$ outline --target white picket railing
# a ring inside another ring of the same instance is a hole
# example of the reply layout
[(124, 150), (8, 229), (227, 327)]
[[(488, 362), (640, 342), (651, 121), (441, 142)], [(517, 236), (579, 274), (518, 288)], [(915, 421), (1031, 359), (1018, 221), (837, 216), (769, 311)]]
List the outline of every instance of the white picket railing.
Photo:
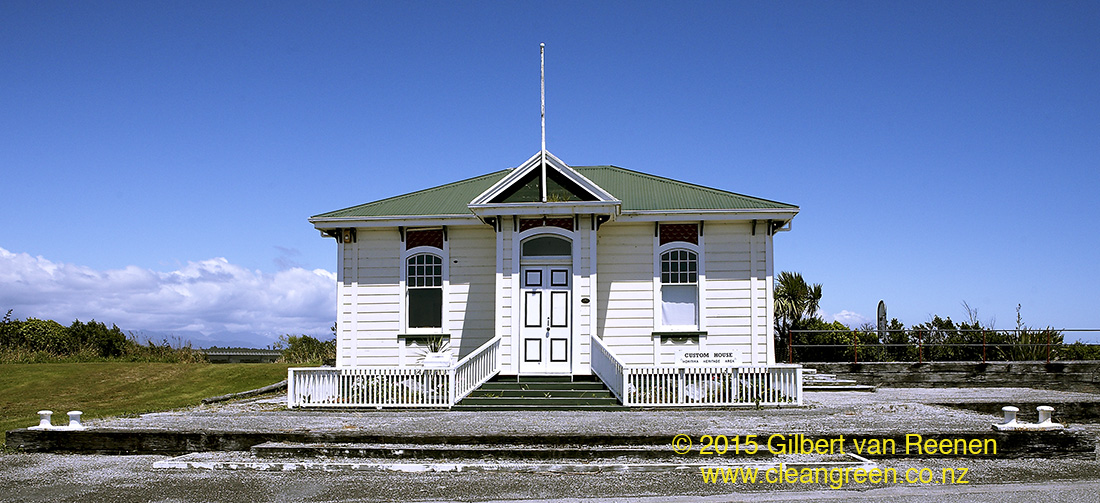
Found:
[(604, 344), (599, 337), (591, 337), (592, 345), (591, 366), (592, 370), (610, 390), (615, 397), (623, 404), (627, 403), (624, 393), (625, 389), (624, 366), (618, 359)]
[(499, 372), (499, 336), (483, 345), (450, 368), (399, 367), (288, 368), (288, 407), (322, 407), (326, 408), (357, 407), (450, 407)]
[(724, 367), (630, 366), (624, 364), (597, 338), (593, 338), (592, 370), (626, 406), (662, 407), (715, 406), (731, 406), (750, 405), (761, 406), (802, 405), (802, 369), (800, 365), (780, 364)]
[[(803, 405), (801, 365), (785, 364), (729, 367), (627, 366), (598, 338), (593, 337), (591, 365), (593, 371), (625, 406), (639, 407), (739, 406), (744, 405), (766, 406)], [(500, 372), (499, 352), (501, 339), (497, 337), (489, 341), (449, 368), (436, 369), (419, 367), (294, 368), (288, 369), (288, 407), (450, 407)]]
[(452, 399), (452, 405), (465, 397), (498, 373), (500, 369), (499, 354), (499, 349), (501, 338), (497, 336), (463, 358), (450, 370), (452, 387), (450, 395)]

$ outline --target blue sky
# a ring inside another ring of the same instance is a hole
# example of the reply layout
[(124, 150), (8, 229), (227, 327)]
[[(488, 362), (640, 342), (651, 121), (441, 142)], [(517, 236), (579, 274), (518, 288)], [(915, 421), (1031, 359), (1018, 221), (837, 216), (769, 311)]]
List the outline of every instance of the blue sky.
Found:
[(963, 300), (1001, 328), (1014, 328), (1017, 303), (1029, 325), (1099, 328), (1100, 233), (1092, 221), (1100, 214), (1100, 91), (1100, 4), (1093, 2), (538, 2), (383, 3), (379, 2), (6, 2), (0, 3), (0, 174), (0, 310), (14, 309), (16, 317), (96, 318), (132, 330), (325, 334), (334, 316), (335, 245), (307, 224), (311, 215), (518, 165), (539, 149), (539, 42), (547, 43), (547, 148), (570, 165), (609, 164), (799, 205), (792, 232), (776, 236), (776, 270), (793, 270), (824, 286), (823, 314), (853, 323), (872, 318), (879, 298), (905, 324), (923, 323), (932, 314), (964, 318)]

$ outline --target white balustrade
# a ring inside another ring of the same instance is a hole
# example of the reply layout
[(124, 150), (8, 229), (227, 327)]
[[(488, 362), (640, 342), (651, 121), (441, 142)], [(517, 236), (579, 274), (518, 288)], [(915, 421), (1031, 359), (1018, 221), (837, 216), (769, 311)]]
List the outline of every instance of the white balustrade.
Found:
[(789, 406), (802, 405), (802, 366), (783, 364), (760, 366), (745, 365), (739, 366), (697, 367), (645, 365), (624, 365), (600, 339), (593, 338), (592, 370), (624, 405), (650, 407), (733, 406), (751, 405), (760, 406)]
[[(592, 340), (592, 370), (624, 405), (650, 407), (731, 406), (802, 406), (802, 366), (785, 364), (702, 367), (626, 365), (597, 337)], [(450, 407), (500, 372), (500, 340), (499, 336), (489, 341), (449, 368), (437, 369), (416, 367), (291, 368), (288, 372), (288, 407)]]
[(288, 407), (325, 407), (329, 408), (350, 407), (450, 407), (499, 372), (499, 350), (500, 338), (494, 338), (449, 368), (435, 369), (418, 367), (288, 368)]

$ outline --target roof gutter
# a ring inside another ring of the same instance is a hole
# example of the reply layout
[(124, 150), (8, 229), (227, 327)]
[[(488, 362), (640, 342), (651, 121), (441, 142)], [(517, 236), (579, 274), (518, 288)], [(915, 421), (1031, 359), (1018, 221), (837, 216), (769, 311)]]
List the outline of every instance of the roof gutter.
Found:
[(482, 221), (476, 216), (472, 214), (462, 215), (421, 215), (409, 216), (335, 217), (311, 217), (308, 221), (313, 224), (315, 228), (323, 230), (352, 227), (385, 227), (406, 226), (453, 225), (481, 225)]
[(739, 221), (762, 220), (772, 220), (788, 222), (798, 213), (798, 208), (790, 210), (762, 209), (758, 210), (749, 209), (745, 210), (657, 210), (624, 211), (616, 220), (625, 222), (629, 221), (642, 222), (647, 222), (669, 220), (728, 220)]

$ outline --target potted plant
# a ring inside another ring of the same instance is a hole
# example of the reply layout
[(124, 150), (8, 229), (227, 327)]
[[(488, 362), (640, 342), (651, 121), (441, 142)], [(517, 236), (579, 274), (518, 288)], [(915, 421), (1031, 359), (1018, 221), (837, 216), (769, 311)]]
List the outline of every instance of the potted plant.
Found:
[(450, 367), (452, 358), (448, 338), (440, 335), (430, 337), (425, 340), (425, 346), (418, 361), (423, 367), (442, 368)]

